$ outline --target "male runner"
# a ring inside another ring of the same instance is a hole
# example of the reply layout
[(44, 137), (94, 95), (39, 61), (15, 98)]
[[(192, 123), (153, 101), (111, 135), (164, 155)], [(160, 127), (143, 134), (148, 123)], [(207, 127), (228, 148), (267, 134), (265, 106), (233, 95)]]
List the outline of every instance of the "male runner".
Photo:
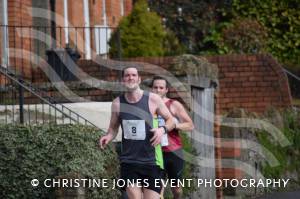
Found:
[[(122, 131), (122, 147), (120, 156), (121, 168), (121, 179), (133, 181), (134, 180), (142, 180), (143, 183), (143, 187), (137, 185), (135, 186), (127, 186), (126, 189), (127, 194), (130, 199), (155, 199), (160, 197), (161, 188), (162, 188), (160, 183), (158, 187), (155, 183), (155, 179), (162, 179), (162, 170), (163, 166), (162, 153), (160, 145), (162, 135), (170, 130), (175, 126), (171, 115), (161, 98), (158, 95), (141, 90), (139, 86), (141, 82), (141, 79), (136, 68), (132, 67), (124, 69), (122, 73), (123, 83), (126, 89), (125, 93), (112, 101), (112, 113), (110, 123), (107, 134), (99, 139), (99, 143), (102, 149), (110, 142), (114, 139), (118, 131), (119, 125), (121, 125)], [(153, 119), (156, 114), (161, 115), (166, 121), (165, 126), (158, 128), (153, 128)]]
[[(152, 81), (152, 91), (157, 94), (161, 96), (164, 102), (175, 119), (175, 127), (172, 131), (168, 132), (168, 145), (162, 147), (163, 151), (164, 163), (164, 167), (166, 172), (169, 179), (174, 179), (181, 180), (184, 167), (184, 163), (181, 139), (179, 135), (179, 130), (184, 131), (189, 131), (193, 130), (194, 126), (192, 121), (181, 103), (175, 100), (171, 99), (166, 96), (168, 92), (169, 85), (167, 80), (164, 78), (159, 76), (155, 76)], [(171, 187), (174, 199), (179, 199), (182, 195), (182, 188), (179, 186), (175, 187)]]

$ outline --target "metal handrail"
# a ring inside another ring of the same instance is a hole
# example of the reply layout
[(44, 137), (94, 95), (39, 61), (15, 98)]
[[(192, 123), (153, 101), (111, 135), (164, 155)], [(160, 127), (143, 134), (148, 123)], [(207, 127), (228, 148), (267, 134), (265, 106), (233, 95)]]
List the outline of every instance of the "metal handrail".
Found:
[(284, 72), (291, 76), (297, 80), (300, 81), (300, 77), (299, 77), (288, 70), (284, 68), (283, 67)]
[[(81, 119), (83, 120), (85, 124), (89, 124), (93, 126), (98, 128), (97, 126), (85, 118), (67, 107), (62, 104), (59, 105), (62, 107), (62, 110), (61, 110), (55, 105), (56, 103), (55, 99), (49, 96), (46, 98), (39, 94), (40, 93), (49, 94), (46, 92), (41, 90), (34, 87), (33, 87), (31, 83), (25, 81), (22, 77), (18, 77), (8, 69), (5, 67), (1, 65), (0, 66), (0, 72), (11, 80), (18, 84), (20, 86), (25, 89), (50, 106), (60, 113), (73, 121), (78, 123), (79, 119)], [(71, 114), (74, 114), (77, 118), (77, 120), (73, 118), (72, 118)], [(63, 111), (64, 109), (68, 111), (69, 113), (69, 115)]]

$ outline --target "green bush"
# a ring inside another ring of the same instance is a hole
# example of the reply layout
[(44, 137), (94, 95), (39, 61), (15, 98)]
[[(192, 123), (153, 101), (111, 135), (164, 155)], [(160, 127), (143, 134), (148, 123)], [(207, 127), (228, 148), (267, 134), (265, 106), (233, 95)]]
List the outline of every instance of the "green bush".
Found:
[(233, 20), (231, 24), (226, 27), (222, 29), (221, 36), (220, 40), (218, 44), (220, 49), (227, 53), (241, 53), (239, 54), (246, 53), (250, 54), (257, 53), (262, 53), (266, 52), (266, 47), (267, 33), (264, 27), (255, 20), (246, 18), (244, 19), (237, 19)]
[(267, 51), (277, 58), (282, 62), (286, 64), (290, 64), (296, 66), (297, 64), (299, 69), (300, 45), (300, 22), (299, 11), (300, 5), (298, 1), (294, 0), (278, 1), (280, 0), (264, 0), (266, 1), (254, 0), (247, 1), (239, 0), (233, 0), (231, 9), (224, 10), (224, 14), (228, 17), (237, 18), (250, 18), (254, 19), (264, 26), (267, 30), (268, 34), (267, 44)]
[[(0, 125), (0, 197), (5, 199), (14, 198), (54, 198), (55, 193), (53, 188), (47, 188), (41, 183), (46, 179), (52, 179), (58, 176), (62, 176), (74, 173), (84, 178), (93, 179), (112, 179), (118, 176), (118, 163), (116, 154), (112, 148), (102, 151), (98, 150), (97, 141), (102, 132), (95, 128), (79, 125), (45, 125), (29, 127), (30, 126)], [(107, 188), (90, 188), (86, 190), (87, 198), (118, 198), (120, 192)], [(31, 186), (31, 179), (39, 179), (40, 185), (36, 187)]]
[(164, 56), (174, 56), (183, 54), (186, 50), (185, 51), (184, 46), (179, 43), (179, 41), (176, 36), (171, 30), (167, 30), (166, 33), (166, 35), (163, 42), (164, 52)]
[(166, 27), (173, 31), (176, 36), (181, 44), (185, 46), (184, 53), (187, 54), (197, 54), (201, 51), (210, 47), (205, 44), (203, 40), (208, 34), (212, 28), (215, 24), (222, 20), (218, 11), (218, 8), (222, 8), (228, 6), (229, 2), (228, 0), (221, 0), (215, 1), (201, 0), (203, 1), (195, 0), (184, 1), (182, 0), (174, 0), (170, 1), (162, 0), (148, 0), (150, 8), (156, 11), (159, 15), (163, 17)]
[[(173, 31), (179, 40), (185, 47), (186, 53), (199, 54), (205, 55), (210, 54), (221, 54), (246, 52), (250, 49), (250, 53), (259, 53), (263, 50), (275, 57), (282, 63), (291, 69), (296, 68), (300, 69), (300, 32), (300, 19), (299, 15), (300, 5), (299, 1), (295, 0), (222, 0), (214, 1), (204, 0), (200, 1), (194, 0), (187, 1), (177, 0), (168, 1), (164, 0), (148, 0), (150, 7), (157, 12), (160, 16), (164, 17), (166, 27)], [(234, 46), (223, 45), (224, 43), (234, 44)], [(253, 22), (248, 23), (244, 19), (252, 20)], [(267, 33), (267, 38), (263, 40), (265, 33)], [(242, 43), (238, 43), (242, 37)], [(227, 36), (223, 34), (228, 32)], [(236, 48), (229, 48), (236, 46)]]
[(140, 57), (142, 56), (147, 57), (156, 56), (160, 56), (164, 55), (164, 40), (166, 33), (162, 25), (160, 17), (155, 13), (148, 10), (148, 6), (146, 0), (140, 0), (136, 2), (134, 7), (132, 11), (128, 16), (123, 18), (120, 23), (117, 31), (113, 33), (112, 37), (109, 42), (110, 46), (110, 56), (117, 57), (118, 53), (118, 45), (117, 47), (118, 40), (118, 30), (120, 35), (120, 41), (122, 45), (122, 57)]
[(262, 162), (262, 172), (265, 177), (272, 178), (279, 178), (283, 177), (288, 173), (297, 173), (299, 179), (294, 179), (300, 186), (300, 161), (299, 157), (300, 153), (300, 112), (292, 110), (287, 110), (282, 113), (283, 123), (283, 127), (281, 130), (286, 138), (289, 140), (291, 144), (283, 147), (279, 143), (275, 142), (273, 138), (266, 132), (258, 132), (257, 135), (259, 142), (267, 149), (272, 153), (279, 162), (279, 166), (273, 167), (265, 162)]
[[(182, 132), (180, 135), (182, 139), (183, 145), (183, 149), (184, 151), (192, 156), (196, 156), (196, 150), (193, 146), (191, 142), (191, 138), (188, 136), (186, 132)], [(195, 169), (194, 160), (190, 159), (187, 158), (189, 157), (185, 157), (185, 166), (183, 174), (183, 179), (194, 179), (195, 177), (193, 174)], [(192, 182), (192, 186), (190, 187), (187, 186), (183, 187), (183, 196), (186, 197), (190, 195), (196, 188)]]

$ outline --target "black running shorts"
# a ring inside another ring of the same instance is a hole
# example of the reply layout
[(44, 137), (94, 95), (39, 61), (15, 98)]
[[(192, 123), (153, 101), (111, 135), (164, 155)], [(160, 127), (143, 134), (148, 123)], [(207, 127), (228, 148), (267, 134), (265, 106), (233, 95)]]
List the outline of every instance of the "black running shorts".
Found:
[[(159, 166), (153, 165), (144, 165), (136, 164), (122, 163), (121, 166), (121, 179), (126, 181), (129, 188), (131, 184), (138, 181), (137, 185), (142, 187), (148, 189), (152, 190), (160, 194), (162, 187), (161, 179), (163, 178), (163, 171)], [(122, 187), (125, 188), (127, 187)]]
[(182, 179), (182, 176), (184, 168), (184, 162), (183, 153), (182, 149), (178, 149), (178, 150), (170, 152), (163, 152), (164, 163), (165, 173), (165, 178), (167, 177), (170, 179)]

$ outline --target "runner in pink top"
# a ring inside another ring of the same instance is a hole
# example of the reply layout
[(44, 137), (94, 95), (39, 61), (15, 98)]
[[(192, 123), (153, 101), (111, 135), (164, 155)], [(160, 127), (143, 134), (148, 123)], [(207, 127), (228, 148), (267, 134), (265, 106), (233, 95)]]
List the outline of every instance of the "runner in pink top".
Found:
[[(161, 143), (163, 151), (164, 165), (167, 177), (170, 179), (181, 179), (184, 167), (184, 162), (182, 146), (181, 137), (180, 139), (179, 131), (191, 131), (194, 127), (193, 122), (181, 103), (175, 100), (169, 98), (165, 95), (168, 93), (168, 88), (169, 86), (167, 80), (159, 76), (155, 76), (152, 81), (152, 92), (153, 92), (161, 96), (164, 102), (171, 113), (175, 121), (175, 127), (173, 130), (168, 132), (167, 136), (167, 140)], [(179, 187), (171, 187), (174, 199), (178, 199), (182, 197), (182, 187), (178, 186)], [(161, 125), (164, 125), (162, 120)]]
[[(164, 152), (170, 152), (175, 151), (182, 148), (182, 142), (179, 133), (178, 129), (173, 129), (172, 131), (168, 132), (168, 144), (167, 146), (163, 146), (162, 148)], [(174, 101), (176, 104), (175, 100), (171, 99), (167, 99), (169, 100), (165, 102), (165, 103), (169, 110), (170, 110), (170, 108)], [(176, 119), (177, 121), (179, 120), (177, 119)], [(177, 125), (179, 124), (177, 123), (176, 123)]]

